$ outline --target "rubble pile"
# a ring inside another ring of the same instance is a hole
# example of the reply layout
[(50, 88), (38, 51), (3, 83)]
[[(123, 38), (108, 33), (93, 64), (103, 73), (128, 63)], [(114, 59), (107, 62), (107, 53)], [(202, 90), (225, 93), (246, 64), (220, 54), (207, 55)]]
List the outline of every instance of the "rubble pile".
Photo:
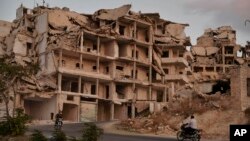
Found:
[(133, 119), (129, 119), (121, 122), (116, 128), (119, 130), (125, 130), (131, 132), (136, 132), (144, 134), (150, 133), (157, 134), (162, 134), (175, 135), (177, 130), (178, 130), (178, 124), (175, 125), (175, 123), (179, 122), (180, 118), (180, 116), (176, 116), (176, 118), (173, 118), (165, 113), (157, 114), (151, 114), (146, 117), (142, 117)]
[[(211, 126), (215, 127), (222, 126), (218, 128), (225, 130), (225, 126), (236, 119), (234, 117), (230, 117), (227, 113), (233, 113), (238, 111), (234, 109), (236, 105), (232, 105), (233, 98), (226, 95), (222, 97), (219, 93), (210, 96), (205, 99), (196, 97), (190, 101), (186, 100), (181, 102), (177, 101), (173, 102), (168, 108), (158, 113), (154, 113), (147, 116), (139, 117), (122, 121), (119, 125), (115, 126), (119, 130), (125, 130), (131, 132), (136, 132), (144, 134), (164, 134), (168, 135), (175, 136), (181, 125), (184, 120), (189, 116), (194, 114), (198, 122), (198, 128), (203, 130), (202, 137), (214, 138), (215, 136), (224, 137), (226, 132), (224, 133), (216, 134), (213, 130), (215, 129), (209, 129), (206, 127)], [(218, 113), (222, 117), (216, 117), (216, 115), (208, 115), (212, 113)], [(202, 123), (207, 120), (212, 121), (214, 125), (209, 125), (212, 123)], [(218, 118), (220, 121), (213, 120), (214, 118)], [(222, 121), (224, 117), (226, 120)], [(245, 122), (244, 121), (236, 121), (239, 122)]]

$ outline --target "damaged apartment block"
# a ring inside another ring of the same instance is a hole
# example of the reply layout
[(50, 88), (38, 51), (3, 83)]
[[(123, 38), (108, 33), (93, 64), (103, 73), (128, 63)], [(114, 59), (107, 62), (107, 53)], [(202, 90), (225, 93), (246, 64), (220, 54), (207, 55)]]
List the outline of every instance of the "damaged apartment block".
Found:
[[(171, 96), (168, 82), (172, 82), (177, 85), (181, 85), (186, 83), (185, 76), (188, 72), (188, 62), (184, 59), (188, 58), (193, 59), (190, 55), (186, 54), (185, 46), (190, 44), (189, 39), (185, 35), (184, 30), (185, 24), (179, 24), (163, 20), (159, 18), (159, 14), (143, 14), (130, 11), (131, 5), (126, 5), (113, 9), (102, 9), (97, 11), (92, 15), (78, 13), (71, 11), (67, 8), (50, 8), (41, 6), (30, 9), (26, 8), (21, 5), (17, 10), (16, 18), (13, 23), (1, 22), (0, 29), (5, 31), (3, 35), (1, 34), (1, 46), (0, 55), (9, 54), (14, 54), (14, 62), (18, 63), (25, 66), (29, 62), (38, 62), (41, 69), (39, 73), (31, 79), (24, 79), (18, 88), (18, 93), (15, 103), (16, 107), (20, 107), (24, 108), (26, 113), (36, 120), (51, 120), (59, 110), (62, 110), (64, 120), (79, 122), (86, 121), (104, 121), (116, 119), (122, 119), (133, 118), (146, 110), (150, 110), (151, 112), (158, 111), (167, 104)], [(177, 70), (174, 69), (178, 69), (178, 73), (175, 78), (167, 79), (166, 74), (170, 75)], [(161, 58), (165, 55), (175, 59), (163, 63)], [(173, 63), (181, 64), (175, 68)], [(169, 55), (165, 54), (169, 51)]]
[(200, 92), (209, 94), (213, 94), (217, 92), (224, 93), (228, 93), (230, 89), (230, 70), (244, 63), (243, 57), (237, 57), (237, 52), (241, 51), (241, 46), (236, 43), (236, 31), (231, 28), (233, 27), (227, 26), (223, 26), (214, 30), (210, 29), (205, 30), (204, 34), (197, 38), (197, 45), (191, 46), (191, 52), (194, 57), (194, 61), (192, 64), (192, 69), (194, 72), (194, 76), (197, 80), (196, 87)]
[[(208, 29), (202, 36), (197, 39), (197, 45), (192, 46), (184, 31), (188, 24), (181, 24), (161, 19), (159, 13), (138, 13), (130, 11), (131, 5), (126, 5), (113, 9), (101, 9), (92, 14), (82, 14), (72, 11), (68, 8), (51, 8), (40, 6), (30, 9), (21, 6), (17, 9), (16, 19), (11, 23), (0, 20), (0, 57), (13, 54), (13, 61), (24, 66), (31, 62), (38, 62), (41, 70), (35, 75), (28, 78), (24, 78), (18, 83), (16, 97), (13, 106), (20, 107), (35, 120), (53, 120), (57, 111), (62, 110), (64, 120), (77, 122), (92, 121), (106, 121), (116, 119), (122, 120), (135, 117), (142, 114), (146, 111), (158, 112), (170, 103), (178, 91), (189, 88), (205, 93), (212, 93), (221, 90), (221, 85), (225, 85), (222, 94), (230, 88), (230, 79), (227, 75), (230, 69), (243, 64), (248, 56), (249, 43), (244, 50), (236, 43), (235, 32), (230, 26), (220, 27), (216, 30)], [(237, 51), (243, 50), (243, 58), (237, 57)], [(186, 48), (191, 46), (191, 53)], [(235, 69), (234, 73), (241, 73)]]

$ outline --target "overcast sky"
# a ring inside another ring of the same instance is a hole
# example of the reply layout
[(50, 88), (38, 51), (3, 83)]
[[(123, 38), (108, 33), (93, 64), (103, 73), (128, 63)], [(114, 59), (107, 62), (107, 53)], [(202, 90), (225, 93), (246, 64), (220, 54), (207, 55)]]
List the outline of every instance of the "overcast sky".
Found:
[[(160, 13), (161, 18), (175, 22), (186, 23), (190, 25), (186, 30), (186, 34), (192, 38), (192, 44), (196, 44), (196, 38), (204, 33), (204, 29), (209, 28), (216, 28), (223, 25), (231, 25), (237, 32), (237, 44), (245, 45), (247, 40), (250, 40), (250, 22), (245, 27), (245, 20), (250, 18), (250, 0), (45, 0), (49, 5), (49, 7), (67, 7), (74, 11), (81, 13), (86, 13), (90, 14), (94, 13), (97, 9), (106, 9), (115, 8), (120, 6), (124, 4), (132, 4), (132, 11), (136, 12), (140, 11), (143, 13), (156, 12)], [(42, 5), (42, 0), (0, 0), (0, 20), (12, 21), (15, 18), (16, 10), (20, 5), (22, 3), (25, 7), (32, 8), (37, 4)]]

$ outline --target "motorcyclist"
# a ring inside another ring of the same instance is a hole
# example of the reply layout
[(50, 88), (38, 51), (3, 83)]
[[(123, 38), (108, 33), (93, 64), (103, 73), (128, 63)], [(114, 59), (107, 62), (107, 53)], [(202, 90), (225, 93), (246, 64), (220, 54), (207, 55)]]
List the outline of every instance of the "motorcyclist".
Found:
[(197, 122), (193, 115), (189, 118), (191, 119), (189, 121), (185, 126), (185, 131), (190, 134), (192, 134), (196, 129), (197, 131)]
[(62, 111), (61, 110), (56, 114), (56, 118), (55, 125), (59, 125), (58, 124), (60, 121), (62, 125), (62, 118), (63, 120), (62, 115)]

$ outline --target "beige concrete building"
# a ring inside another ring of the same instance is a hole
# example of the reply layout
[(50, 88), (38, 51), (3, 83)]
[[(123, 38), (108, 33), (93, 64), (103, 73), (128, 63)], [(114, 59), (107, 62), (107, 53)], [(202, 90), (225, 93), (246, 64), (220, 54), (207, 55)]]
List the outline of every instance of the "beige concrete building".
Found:
[(240, 44), (239, 46), (236, 42), (236, 31), (234, 30), (229, 26), (223, 26), (214, 30), (210, 29), (205, 30), (205, 33), (197, 39), (197, 45), (192, 46), (191, 51), (192, 53), (195, 57), (195, 61), (192, 65), (194, 72), (213, 72), (224, 73), (228, 72), (229, 68), (237, 64), (237, 53), (240, 49)]
[(229, 89), (229, 81), (230, 77), (229, 73), (232, 68), (237, 67), (244, 62), (241, 57), (237, 57), (237, 52), (239, 52), (241, 48), (236, 42), (236, 31), (229, 26), (223, 26), (214, 30), (210, 29), (205, 30), (204, 34), (197, 39), (197, 45), (191, 46), (191, 52), (194, 57), (194, 61), (192, 64), (192, 69), (194, 73), (195, 78), (197, 81), (197, 88), (203, 93), (214, 93), (213, 88), (218, 83), (218, 91), (220, 88), (223, 92), (227, 91), (220, 87), (225, 84), (226, 85), (224, 89)]
[[(188, 59), (192, 59), (191, 55), (187, 53), (185, 46), (190, 45), (189, 38), (185, 35), (184, 30), (185, 24), (179, 24), (163, 20), (158, 17), (154, 19), (154, 14), (143, 14), (130, 11), (131, 5), (125, 5), (118, 8), (112, 9), (104, 9), (96, 11), (93, 15), (82, 14), (71, 11), (67, 8), (48, 8), (43, 6), (30, 9), (20, 6), (17, 10), (16, 18), (13, 22), (8, 34), (4, 38), (0, 43), (4, 43), (1, 52), (3, 54), (9, 54), (13, 53), (15, 56), (14, 61), (25, 66), (30, 62), (38, 62), (41, 69), (37, 75), (30, 78), (24, 78), (18, 85), (15, 106), (24, 108), (26, 113), (39, 120), (48, 120), (53, 119), (58, 110), (62, 110), (64, 120), (75, 121), (104, 121), (116, 119), (125, 119), (134, 117), (147, 110), (154, 111), (158, 111), (165, 106), (177, 87), (189, 82), (186, 77), (191, 71), (189, 67)], [(169, 58), (163, 58), (167, 55), (167, 51)]]
[(240, 66), (240, 67), (233, 69), (231, 73), (232, 74), (231, 81), (231, 94), (234, 98), (235, 96), (235, 102), (238, 106), (240, 108), (238, 109), (243, 111), (250, 107), (250, 72), (250, 68), (246, 62), (245, 64)]
[[(182, 24), (169, 21), (160, 18), (160, 15), (157, 13), (150, 13), (148, 14), (144, 14), (152, 19), (154, 24), (154, 36), (153, 40), (154, 44), (154, 48), (155, 48), (162, 51), (161, 52), (162, 67), (165, 74), (164, 79), (165, 84), (168, 86), (169, 99), (170, 98), (176, 94), (180, 89), (187, 86), (192, 87), (192, 79), (190, 79), (192, 76), (192, 71), (190, 66), (193, 60), (193, 57), (191, 53), (187, 50), (187, 46), (191, 46), (190, 39), (190, 38), (186, 36), (184, 29), (188, 26), (190, 25), (186, 24)], [(163, 78), (157, 75), (156, 77), (159, 81)]]

